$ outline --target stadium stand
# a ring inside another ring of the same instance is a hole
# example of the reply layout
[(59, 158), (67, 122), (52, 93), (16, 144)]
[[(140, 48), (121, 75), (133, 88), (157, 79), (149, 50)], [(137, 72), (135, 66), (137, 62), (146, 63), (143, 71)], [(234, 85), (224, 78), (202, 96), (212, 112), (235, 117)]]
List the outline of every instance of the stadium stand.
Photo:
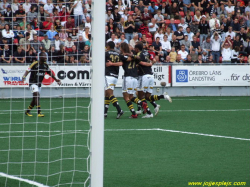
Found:
[[(106, 40), (113, 40), (116, 45), (116, 50), (119, 51), (119, 47), (122, 42), (131, 43), (136, 32), (146, 49), (152, 49), (157, 57), (162, 51), (164, 56), (159, 63), (166, 63), (166, 59), (170, 54), (171, 49), (165, 47), (168, 46), (174, 47), (184, 45), (187, 52), (192, 55), (192, 50), (197, 55), (202, 55), (202, 63), (230, 63), (247, 63), (250, 53), (250, 0), (226, 0), (222, 1), (208, 0), (197, 1), (195, 0), (185, 0), (181, 1), (173, 0), (132, 0), (130, 4), (125, 0), (106, 0)], [(3, 0), (0, 4), (0, 54), (1, 56), (0, 63), (17, 63), (14, 52), (20, 47), (27, 58), (29, 54), (37, 54), (43, 50), (54, 60), (49, 63), (65, 64), (69, 56), (74, 56), (74, 60), (69, 63), (78, 64), (82, 64), (79, 60), (83, 55), (89, 60), (89, 51), (91, 48), (91, 0), (45, 0), (37, 2), (36, 0), (25, 1), (17, 0), (13, 3), (12, 0)], [(187, 57), (183, 55), (181, 61), (176, 62), (176, 58), (171, 58), (171, 63), (185, 63)], [(176, 54), (185, 54), (178, 48), (174, 48)], [(155, 39), (160, 38), (160, 46), (155, 46)], [(229, 60), (224, 57), (225, 54), (231, 54)], [(72, 55), (72, 48), (76, 47), (76, 52)], [(144, 33), (146, 36), (146, 40), (141, 39)], [(38, 41), (34, 41), (34, 36), (38, 36)], [(193, 42), (193, 37), (197, 37), (197, 42)], [(125, 34), (125, 38), (121, 39), (121, 34)], [(171, 29), (170, 33), (166, 32), (169, 27)], [(176, 41), (172, 42), (174, 37), (176, 37)], [(213, 60), (208, 60), (211, 55)], [(130, 45), (132, 50), (134, 45)], [(112, 34), (116, 36), (111, 38)], [(31, 58), (35, 61), (37, 58)], [(26, 33), (30, 33), (28, 37)], [(11, 47), (4, 47), (8, 45)]]

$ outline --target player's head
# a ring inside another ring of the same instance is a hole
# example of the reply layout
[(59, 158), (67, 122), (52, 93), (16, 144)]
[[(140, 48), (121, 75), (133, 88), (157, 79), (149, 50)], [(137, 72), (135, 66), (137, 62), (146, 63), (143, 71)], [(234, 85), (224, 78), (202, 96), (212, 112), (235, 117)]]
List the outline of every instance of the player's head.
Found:
[(129, 45), (125, 42), (124, 42), (122, 43), (121, 44), (121, 49), (122, 53), (130, 53)]
[(142, 51), (143, 47), (143, 44), (140, 42), (138, 42), (135, 46), (135, 51), (138, 52)]
[(42, 63), (46, 62), (47, 57), (45, 52), (41, 52), (39, 55), (39, 62)]
[(112, 41), (109, 41), (107, 44), (107, 49), (110, 50), (114, 49), (115, 45), (116, 44)]

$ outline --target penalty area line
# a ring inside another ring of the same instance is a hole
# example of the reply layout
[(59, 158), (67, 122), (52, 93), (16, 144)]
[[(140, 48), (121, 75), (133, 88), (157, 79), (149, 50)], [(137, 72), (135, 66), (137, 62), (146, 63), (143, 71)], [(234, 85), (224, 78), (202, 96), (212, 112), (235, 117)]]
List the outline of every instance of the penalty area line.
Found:
[[(184, 131), (173, 130), (167, 129), (154, 128), (150, 129), (105, 129), (104, 131), (116, 132), (121, 131), (158, 131), (167, 132), (178, 133), (185, 134), (196, 135), (210, 137), (222, 138), (229, 139), (241, 140), (246, 141), (250, 141), (250, 139), (244, 138), (235, 137), (227, 136), (218, 135), (210, 134), (200, 133)], [(0, 134), (7, 133), (86, 133), (90, 131), (88, 130), (69, 130), (63, 131), (59, 130), (56, 130), (52, 131), (0, 131)]]
[(35, 186), (40, 187), (50, 187), (45, 185), (44, 185), (40, 183), (26, 179), (25, 179), (18, 177), (10, 175), (0, 172), (0, 177), (4, 177), (15, 180), (21, 181)]
[(178, 133), (185, 134), (196, 135), (210, 137), (223, 138), (228, 139), (232, 139), (246, 141), (250, 141), (250, 139), (235, 137), (227, 136), (217, 135), (209, 134), (199, 133), (184, 131), (172, 130), (166, 129), (154, 128), (152, 129), (107, 129), (104, 131), (158, 131), (167, 132)]

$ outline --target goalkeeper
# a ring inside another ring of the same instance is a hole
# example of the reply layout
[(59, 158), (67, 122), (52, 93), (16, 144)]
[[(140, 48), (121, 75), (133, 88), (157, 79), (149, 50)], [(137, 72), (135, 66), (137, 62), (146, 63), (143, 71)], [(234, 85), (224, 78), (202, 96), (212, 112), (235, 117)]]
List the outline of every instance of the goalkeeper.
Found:
[(25, 81), (26, 78), (29, 73), (31, 73), (29, 80), (29, 86), (32, 93), (33, 94), (33, 98), (28, 108), (25, 113), (26, 115), (30, 117), (34, 115), (30, 114), (30, 110), (36, 105), (38, 114), (38, 117), (44, 117), (44, 114), (41, 113), (40, 100), (41, 85), (44, 78), (46, 71), (59, 85), (61, 84), (60, 80), (55, 78), (55, 77), (50, 70), (48, 65), (46, 62), (47, 57), (45, 53), (43, 52), (42, 51), (39, 55), (39, 62), (37, 61), (31, 64), (24, 74), (22, 78), (22, 81)]

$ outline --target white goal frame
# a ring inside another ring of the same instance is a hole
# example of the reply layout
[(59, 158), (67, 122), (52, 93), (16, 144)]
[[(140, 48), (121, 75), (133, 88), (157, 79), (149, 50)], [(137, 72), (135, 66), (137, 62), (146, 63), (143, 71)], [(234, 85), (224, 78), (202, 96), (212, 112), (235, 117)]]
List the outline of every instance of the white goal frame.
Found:
[(105, 13), (106, 1), (102, 0), (92, 0), (92, 33), (92, 76), (91, 99), (91, 118), (90, 122), (91, 127), (90, 150), (90, 183), (91, 187), (103, 187), (104, 159), (104, 87), (105, 57)]

